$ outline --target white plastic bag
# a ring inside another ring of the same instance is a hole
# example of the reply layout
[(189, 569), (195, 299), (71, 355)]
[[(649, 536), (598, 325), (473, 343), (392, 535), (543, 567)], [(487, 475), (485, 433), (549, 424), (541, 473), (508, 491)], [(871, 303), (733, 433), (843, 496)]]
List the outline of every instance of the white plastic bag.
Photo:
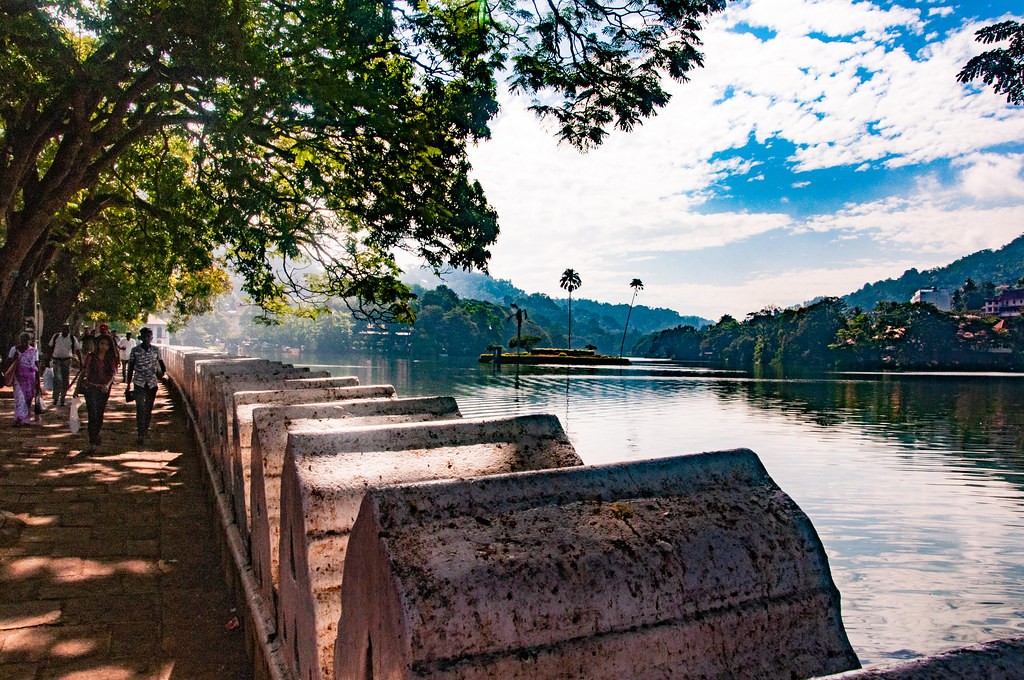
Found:
[(53, 380), (54, 376), (52, 367), (47, 367), (44, 371), (42, 378), (42, 385), (43, 391), (50, 392), (53, 390)]
[(70, 406), (69, 427), (71, 432), (75, 434), (79, 432), (81, 424), (78, 407), (81, 405), (81, 397), (75, 396), (69, 402)]

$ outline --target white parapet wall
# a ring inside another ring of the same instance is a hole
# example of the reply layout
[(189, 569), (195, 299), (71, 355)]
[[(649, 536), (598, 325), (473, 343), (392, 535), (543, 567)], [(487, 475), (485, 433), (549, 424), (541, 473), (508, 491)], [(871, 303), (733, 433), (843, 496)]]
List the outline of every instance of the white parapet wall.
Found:
[(276, 627), (276, 612), (279, 560), (281, 475), (289, 429), (294, 427), (301, 431), (326, 432), (355, 427), (461, 418), (455, 399), (448, 397), (419, 397), (415, 398), (373, 399), (279, 406), (253, 403), (251, 447), (252, 470), (250, 489), (251, 507), (250, 511), (251, 549), (253, 573)]
[(627, 464), (368, 488), (348, 543), (335, 662), (335, 679), (528, 680), (566, 679), (609, 680), (765, 678), (806, 678), (860, 666), (841, 622), (840, 601), (821, 542), (805, 514), (772, 480), (752, 451), (735, 450)]
[(317, 386), (349, 386), (358, 385), (358, 379), (353, 377), (331, 377), (327, 371), (312, 372), (305, 368), (298, 368), (273, 362), (250, 366), (231, 365), (231, 370), (210, 372), (200, 379), (202, 409), (207, 413), (211, 431), (210, 443), (218, 469), (221, 473), (223, 487), (231, 493), (232, 466), (234, 392), (262, 389), (299, 389)]
[[(251, 442), (251, 410), (258, 405), (288, 405), (339, 400), (396, 398), (394, 387), (390, 385), (346, 386), (330, 386), (327, 382), (286, 381), (279, 383), (272, 389), (264, 389), (235, 392), (232, 397), (234, 429), (232, 440), (244, 437)], [(241, 447), (228, 446), (227, 451), (230, 457), (223, 463), (229, 480), (224, 490), (230, 497), (236, 522), (245, 547), (249, 551), (250, 535), (250, 526), (248, 510), (250, 506), (251, 460), (248, 446), (243, 459)]]
[[(301, 680), (330, 680), (341, 605), (341, 590), (349, 533), (365, 492), (389, 484), (583, 465), (555, 416), (539, 415), (507, 418), (471, 419), (442, 422), (398, 424), (344, 430), (336, 433), (289, 432), (281, 485), (281, 522), (278, 621), (277, 629), (286, 662)], [(515, 610), (517, 602), (503, 602), (499, 605)], [(453, 611), (452, 616), (460, 616), (465, 612)], [(353, 645), (364, 644), (362, 637)]]

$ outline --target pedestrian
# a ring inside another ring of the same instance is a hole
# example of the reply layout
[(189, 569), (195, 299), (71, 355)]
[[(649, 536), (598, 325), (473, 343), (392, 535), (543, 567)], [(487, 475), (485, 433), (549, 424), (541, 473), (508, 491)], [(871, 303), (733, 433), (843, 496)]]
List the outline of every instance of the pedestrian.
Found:
[(152, 409), (157, 391), (158, 379), (162, 377), (166, 370), (158, 348), (152, 344), (153, 332), (150, 328), (144, 327), (139, 332), (139, 344), (131, 350), (127, 372), (127, 379), (131, 384), (128, 389), (134, 392), (136, 407), (137, 441), (140, 446), (144, 444), (148, 435)]
[(85, 356), (83, 367), (77, 380), (75, 395), (84, 394), (87, 408), (89, 445), (86, 451), (90, 452), (98, 445), (102, 443), (100, 433), (111, 386), (117, 374), (119, 359), (113, 340), (109, 335), (101, 334), (96, 337), (94, 350)]
[(131, 332), (127, 332), (124, 338), (121, 338), (118, 342), (119, 351), (121, 363), (121, 375), (122, 383), (127, 383), (127, 368), (131, 351), (137, 344), (133, 337)]
[(92, 328), (86, 328), (83, 332), (81, 338), (81, 350), (83, 355), (86, 355), (92, 352), (95, 348), (95, 336)]
[(59, 333), (53, 335), (47, 345), (47, 350), (50, 356), (50, 365), (53, 370), (54, 378), (52, 397), (53, 406), (64, 406), (67, 392), (69, 388), (72, 357), (76, 357), (80, 366), (83, 361), (80, 342), (70, 333), (70, 324), (64, 324)]
[(13, 386), (14, 396), (14, 426), (31, 425), (36, 394), (40, 391), (38, 366), (39, 362), (39, 355), (37, 349), (30, 344), (30, 334), (23, 331), (19, 336), (18, 343), (9, 350), (8, 357), (11, 362), (5, 376)]

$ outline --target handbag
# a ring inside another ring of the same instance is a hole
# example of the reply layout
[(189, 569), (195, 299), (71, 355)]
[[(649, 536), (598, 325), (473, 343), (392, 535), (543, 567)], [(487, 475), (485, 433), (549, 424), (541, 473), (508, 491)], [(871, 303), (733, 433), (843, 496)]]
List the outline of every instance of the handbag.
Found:
[(124, 398), (126, 403), (134, 402), (135, 398), (135, 394), (134, 390), (130, 387), (125, 389)]
[(43, 391), (49, 392), (53, 390), (54, 375), (53, 368), (48, 366), (44, 371), (42, 377), (42, 385)]
[(69, 430), (74, 434), (79, 432), (81, 423), (79, 413), (79, 407), (81, 403), (81, 398), (75, 395), (70, 401)]

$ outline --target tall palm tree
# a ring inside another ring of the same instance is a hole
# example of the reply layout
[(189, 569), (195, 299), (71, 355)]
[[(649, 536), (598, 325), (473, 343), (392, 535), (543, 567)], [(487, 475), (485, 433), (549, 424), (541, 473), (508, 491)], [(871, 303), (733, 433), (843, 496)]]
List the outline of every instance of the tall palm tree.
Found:
[(581, 287), (581, 280), (579, 275), (573, 268), (567, 268), (562, 274), (560, 281), (560, 287), (567, 290), (569, 293), (568, 311), (569, 315), (568, 338), (568, 348), (571, 349), (571, 297), (573, 292)]
[(619, 357), (621, 358), (623, 353), (624, 344), (631, 314), (632, 307), (635, 301), (636, 296), (639, 290), (643, 290), (643, 284), (641, 280), (637, 278), (634, 278), (629, 285), (633, 288), (633, 294), (628, 313), (623, 335), (622, 342), (620, 345), (620, 353)]
[(514, 303), (509, 306), (514, 309), (514, 313), (507, 317), (506, 322), (516, 317), (517, 325), (517, 350), (516, 354), (519, 355), (521, 348), (521, 333), (522, 323), (524, 319), (528, 318), (527, 312)]

